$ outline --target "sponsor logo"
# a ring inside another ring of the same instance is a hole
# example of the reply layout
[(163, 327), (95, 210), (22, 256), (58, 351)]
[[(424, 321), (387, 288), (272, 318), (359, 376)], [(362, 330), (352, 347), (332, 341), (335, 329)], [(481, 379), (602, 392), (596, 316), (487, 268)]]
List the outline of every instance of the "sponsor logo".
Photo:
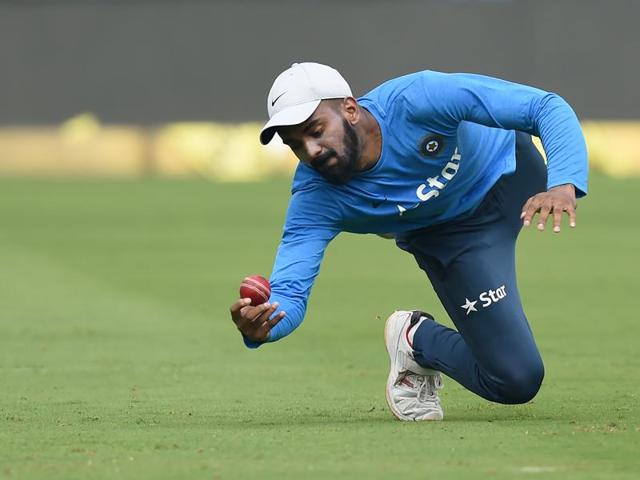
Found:
[(421, 153), (425, 156), (434, 156), (438, 154), (444, 145), (444, 140), (442, 136), (433, 134), (429, 134), (422, 138), (419, 145), (419, 149)]
[(458, 172), (461, 156), (456, 148), (450, 160), (443, 168), (439, 175), (427, 179), (426, 183), (421, 184), (416, 190), (416, 194), (419, 200), (422, 202), (428, 201), (429, 199), (438, 197), (440, 193), (455, 176)]
[(419, 202), (411, 206), (407, 207), (397, 204), (400, 217), (408, 210), (417, 208), (423, 203), (439, 196), (441, 192), (455, 176), (458, 171), (461, 159), (461, 155), (456, 147), (456, 149), (450, 159), (442, 169), (439, 175), (428, 178), (425, 183), (418, 186), (416, 190), (416, 195)]
[[(503, 285), (494, 290), (493, 289), (483, 292), (479, 295), (477, 300), (471, 300), (465, 297), (465, 304), (461, 305), (460, 307), (466, 310), (467, 317), (472, 312), (477, 312), (479, 307), (482, 308), (486, 308), (498, 302), (507, 296), (506, 287), (507, 286)], [(476, 304), (480, 303), (480, 305)]]
[(465, 297), (466, 301), (464, 305), (461, 305), (461, 308), (466, 309), (466, 315), (468, 315), (473, 311), (478, 311), (476, 307), (474, 306), (478, 303), (477, 299), (476, 301), (471, 301), (467, 298)]
[(288, 93), (285, 91), (278, 96), (271, 102), (271, 106), (273, 107), (278, 100), (285, 94)]

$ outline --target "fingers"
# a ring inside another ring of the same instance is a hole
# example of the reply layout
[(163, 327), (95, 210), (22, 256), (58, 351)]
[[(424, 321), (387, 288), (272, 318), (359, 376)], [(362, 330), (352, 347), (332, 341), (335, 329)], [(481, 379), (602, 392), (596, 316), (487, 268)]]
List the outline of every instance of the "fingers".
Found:
[(531, 217), (527, 217), (528, 210), (531, 202), (533, 198), (529, 198), (525, 204), (522, 209), (522, 212), (519, 219), (523, 220), (523, 226), (528, 227), (530, 224)]
[(537, 223), (537, 228), (540, 232), (544, 230), (547, 219), (552, 209), (552, 205), (548, 203), (545, 203), (540, 207), (538, 220)]
[(523, 226), (526, 227), (530, 226), (533, 217), (539, 208), (538, 201), (535, 196), (529, 198), (525, 204), (522, 211), (521, 216), (522, 221), (523, 219)]
[(545, 200), (539, 196), (530, 197), (526, 203), (521, 214), (521, 218), (523, 221), (523, 226), (527, 227), (531, 225), (534, 215), (539, 211), (539, 216), (537, 226), (538, 230), (543, 230), (548, 216), (552, 209), (552, 204), (549, 202), (545, 202)]
[(261, 341), (268, 341), (271, 329), (283, 318), (285, 317), (286, 313), (284, 312), (279, 312), (276, 316), (264, 322), (260, 327), (257, 333), (257, 338)]
[(272, 318), (270, 318), (267, 322), (271, 330), (280, 320), (286, 316), (286, 312), (282, 311)]
[(520, 218), (522, 219), (524, 228), (530, 226), (533, 221), (535, 214), (539, 212), (537, 223), (537, 230), (544, 231), (549, 215), (553, 215), (553, 230), (556, 234), (560, 232), (563, 213), (566, 212), (569, 216), (569, 223), (572, 228), (576, 226), (576, 208), (575, 199), (563, 198), (554, 193), (548, 192), (543, 192), (528, 199), (523, 208)]
[(575, 207), (571, 207), (566, 209), (570, 219), (570, 223), (569, 223), (571, 228), (575, 228), (576, 226), (576, 212)]
[(267, 341), (270, 330), (283, 318), (286, 316), (286, 312), (280, 312), (272, 318), (270, 318), (279, 307), (279, 303), (275, 302), (272, 304), (266, 303), (255, 307), (248, 305), (241, 307), (238, 313), (238, 320), (234, 320), (239, 331), (248, 338), (255, 341)]
[(554, 218), (554, 232), (559, 233), (561, 229), (561, 221), (564, 211), (569, 215), (569, 224), (571, 228), (576, 228), (576, 215), (575, 206), (567, 206), (565, 207), (556, 207), (553, 212)]
[(255, 308), (256, 311), (251, 314), (252, 322), (256, 322), (263, 323), (269, 320), (270, 317), (275, 311), (278, 308), (279, 304), (278, 302), (274, 302), (273, 304), (265, 303)]
[(232, 304), (230, 308), (230, 311), (233, 321), (237, 323), (237, 321), (241, 319), (241, 309), (251, 304), (251, 299), (247, 298), (243, 298), (245, 299), (240, 299)]
[(252, 307), (244, 312), (243, 313), (249, 320), (253, 322), (257, 321), (260, 317), (271, 305), (268, 303), (264, 303), (255, 307)]
[(558, 208), (554, 208), (553, 215), (553, 230), (555, 233), (559, 233), (561, 229), (561, 224), (562, 216), (564, 209)]

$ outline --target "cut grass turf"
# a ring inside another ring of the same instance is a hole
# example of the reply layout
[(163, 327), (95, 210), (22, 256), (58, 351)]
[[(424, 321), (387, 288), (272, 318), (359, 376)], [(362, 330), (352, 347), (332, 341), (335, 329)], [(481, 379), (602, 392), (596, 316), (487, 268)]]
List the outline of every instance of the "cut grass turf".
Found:
[(532, 478), (636, 478), (640, 469), (640, 379), (638, 274), (640, 237), (639, 180), (617, 181), (594, 176), (590, 196), (580, 204), (577, 230), (560, 233), (524, 231), (519, 244), (519, 283), (523, 300), (546, 365), (546, 377), (540, 395), (530, 404), (512, 407), (488, 404), (449, 380), (442, 394), (447, 419), (442, 423), (403, 424), (392, 419), (383, 397), (388, 363), (382, 339), (383, 319), (395, 308), (422, 308), (449, 322), (422, 272), (392, 242), (372, 236), (341, 235), (330, 247), (302, 326), (288, 338), (253, 352), (245, 349), (227, 314), (241, 278), (250, 273), (269, 274), (288, 198), (288, 181), (246, 185), (221, 185), (195, 181), (87, 182), (0, 180), (0, 478), (279, 478)]

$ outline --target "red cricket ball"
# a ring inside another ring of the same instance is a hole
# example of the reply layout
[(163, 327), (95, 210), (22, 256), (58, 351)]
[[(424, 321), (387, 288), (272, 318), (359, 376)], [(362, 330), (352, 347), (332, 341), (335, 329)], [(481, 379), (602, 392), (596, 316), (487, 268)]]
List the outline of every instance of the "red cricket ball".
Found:
[(271, 294), (271, 289), (269, 281), (261, 275), (253, 275), (244, 278), (241, 283), (240, 288), (240, 298), (251, 298), (251, 306), (257, 306), (267, 302)]

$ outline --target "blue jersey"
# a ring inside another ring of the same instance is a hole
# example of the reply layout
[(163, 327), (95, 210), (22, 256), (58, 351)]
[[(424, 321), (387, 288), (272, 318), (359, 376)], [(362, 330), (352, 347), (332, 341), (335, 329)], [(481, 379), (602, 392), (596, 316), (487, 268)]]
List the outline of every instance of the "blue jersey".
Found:
[[(381, 157), (373, 168), (356, 175), (344, 185), (331, 184), (312, 168), (300, 163), (296, 171), (282, 239), (278, 249), (271, 277), (272, 295), (269, 302), (278, 302), (287, 315), (271, 330), (270, 342), (290, 334), (303, 321), (308, 298), (327, 245), (340, 232), (391, 234), (434, 225), (454, 218), (476, 207), (500, 177), (515, 170), (515, 129), (541, 138), (548, 160), (548, 187), (569, 183), (575, 186), (578, 197), (587, 193), (587, 157), (585, 143), (578, 120), (570, 106), (559, 96), (538, 89), (484, 76), (468, 74), (452, 74), (424, 71), (388, 81), (357, 100), (377, 119), (382, 135)], [(259, 345), (245, 339), (248, 347)]]

